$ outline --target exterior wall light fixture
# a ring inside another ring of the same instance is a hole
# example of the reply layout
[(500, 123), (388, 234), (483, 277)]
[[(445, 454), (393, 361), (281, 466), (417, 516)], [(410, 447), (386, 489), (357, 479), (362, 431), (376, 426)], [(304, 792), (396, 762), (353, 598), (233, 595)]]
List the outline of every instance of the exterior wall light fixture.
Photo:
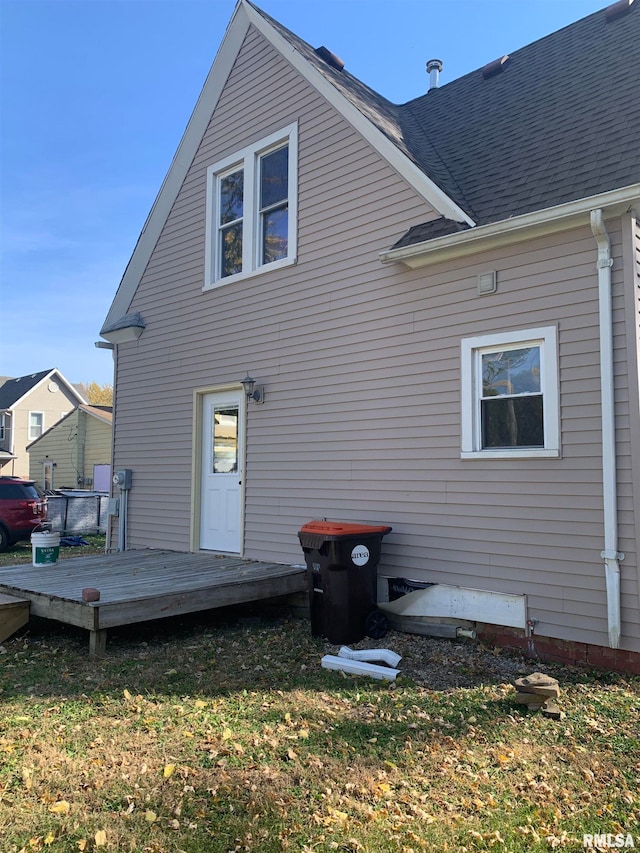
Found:
[(262, 386), (255, 388), (255, 381), (248, 373), (241, 382), (248, 401), (249, 400), (253, 400), (257, 403), (264, 403), (264, 389)]

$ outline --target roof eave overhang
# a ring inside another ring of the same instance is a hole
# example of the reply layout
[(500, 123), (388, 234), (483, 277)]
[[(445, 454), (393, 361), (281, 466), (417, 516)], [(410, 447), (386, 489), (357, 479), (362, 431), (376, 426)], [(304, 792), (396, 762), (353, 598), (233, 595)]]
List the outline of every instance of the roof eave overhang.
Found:
[(625, 187), (486, 225), (416, 244), (380, 252), (380, 258), (383, 264), (400, 263), (409, 269), (423, 268), (434, 264), (503, 246), (588, 224), (591, 210), (601, 208), (607, 216), (621, 215), (640, 202), (640, 182)]
[(79, 410), (85, 414), (109, 426), (112, 426), (112, 418), (101, 412), (95, 409), (90, 405), (88, 406), (78, 406)]
[[(148, 216), (111, 305), (103, 326), (107, 327), (129, 311), (138, 285), (212, 115), (250, 25), (254, 25), (281, 54), (362, 134), (440, 215), (470, 225), (474, 224), (467, 213), (450, 198), (407, 157), (261, 16), (249, 3), (239, 0), (176, 153)], [(102, 331), (101, 336), (111, 340)]]
[[(249, 27), (245, 6), (238, 2), (220, 46), (168, 171), (152, 206), (103, 325), (103, 329), (128, 312), (137, 288), (155, 246), (205, 131)], [(111, 341), (111, 337), (100, 331), (101, 336)]]
[(309, 62), (275, 29), (248, 3), (242, 3), (250, 21), (262, 34), (290, 63), (360, 134), (423, 198), (433, 209), (446, 218), (473, 226), (474, 222), (467, 213), (421, 170), (408, 157), (325, 77)]
[(58, 378), (68, 391), (78, 399), (80, 403), (85, 404), (87, 402), (77, 389), (55, 368), (49, 371), (33, 386), (19, 398), (5, 411), (13, 413), (34, 390), (41, 387), (44, 383), (49, 381), (56, 373)]
[(136, 326), (129, 326), (110, 331), (100, 332), (101, 336), (111, 343), (116, 345), (137, 340), (142, 334), (144, 327)]

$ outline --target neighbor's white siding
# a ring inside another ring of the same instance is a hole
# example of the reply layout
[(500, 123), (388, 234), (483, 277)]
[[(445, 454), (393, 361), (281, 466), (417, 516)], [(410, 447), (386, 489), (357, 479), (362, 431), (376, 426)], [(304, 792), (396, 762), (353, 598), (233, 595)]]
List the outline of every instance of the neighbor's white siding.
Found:
[[(189, 549), (193, 391), (239, 381), (248, 369), (267, 391), (264, 406), (248, 405), (245, 513), (245, 555), (284, 562), (303, 562), (296, 531), (309, 519), (321, 517), (393, 525), (384, 543), (381, 573), (529, 595), (529, 616), (538, 620), (538, 634), (607, 644), (603, 549), (596, 247), (589, 226), (420, 271), (381, 265), (378, 256), (410, 226), (435, 215), (325, 102), (254, 31), (250, 32), (130, 308), (143, 314), (147, 327), (139, 341), (119, 346), (114, 465), (135, 471), (130, 500), (129, 546)], [(460, 460), (460, 343), (461, 337), (556, 324), (559, 339), (562, 459), (523, 460)], [(205, 177), (207, 165), (296, 120), (300, 123), (298, 265), (204, 292)], [(620, 548), (626, 552), (622, 580), (623, 647), (640, 651), (627, 355), (620, 222), (609, 221), (614, 255), (615, 361), (620, 490)], [(476, 295), (477, 272), (497, 269), (498, 292), (490, 297)]]

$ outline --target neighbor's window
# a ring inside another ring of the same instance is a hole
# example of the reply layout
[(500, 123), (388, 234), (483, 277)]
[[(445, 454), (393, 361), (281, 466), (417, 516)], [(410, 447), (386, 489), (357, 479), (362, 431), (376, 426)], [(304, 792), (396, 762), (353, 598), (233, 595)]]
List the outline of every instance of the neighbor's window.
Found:
[(297, 126), (293, 125), (258, 142), (235, 155), (209, 167), (207, 174), (207, 215), (205, 289), (229, 280), (295, 261), (296, 240), (297, 174)]
[(2, 414), (0, 417), (0, 441), (4, 441), (6, 437), (6, 415)]
[(556, 331), (555, 326), (466, 339), (462, 340), (462, 456), (466, 458), (530, 456), (559, 456), (558, 392)]
[(28, 438), (30, 441), (35, 439), (42, 435), (44, 420), (44, 413), (40, 412), (29, 412), (29, 419)]

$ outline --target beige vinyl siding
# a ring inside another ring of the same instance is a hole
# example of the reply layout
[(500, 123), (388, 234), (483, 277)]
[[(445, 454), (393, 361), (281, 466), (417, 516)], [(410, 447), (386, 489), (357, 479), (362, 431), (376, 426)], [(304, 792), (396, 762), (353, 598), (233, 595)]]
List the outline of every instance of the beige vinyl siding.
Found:
[(625, 560), (622, 565), (623, 576), (632, 577), (634, 570), (637, 583), (637, 593), (635, 597), (628, 597), (623, 600), (622, 618), (628, 623), (640, 624), (640, 563), (638, 559), (637, 544), (640, 538), (640, 456), (637, 451), (640, 444), (640, 223), (635, 212), (623, 219), (624, 283), (626, 318), (626, 339), (628, 343), (628, 371), (629, 375), (628, 396), (625, 406), (625, 421), (628, 416), (630, 445), (636, 452), (629, 451), (629, 463), (621, 474), (624, 505), (628, 510), (628, 521), (625, 527), (625, 541), (620, 546), (625, 552)]
[[(385, 539), (380, 573), (528, 595), (530, 617), (538, 621), (537, 634), (607, 644), (606, 600), (602, 559), (603, 537), (596, 247), (588, 226), (417, 271), (381, 264), (378, 255), (411, 226), (435, 216), (420, 198), (254, 31), (250, 31), (130, 308), (143, 314), (147, 328), (139, 340), (119, 346), (114, 465), (135, 471), (129, 504), (129, 546), (190, 549), (194, 392), (238, 382), (248, 370), (266, 389), (265, 405), (248, 404), (245, 488), (245, 556), (288, 563), (303, 561), (296, 533), (312, 517), (393, 525), (393, 532)], [(557, 324), (559, 348), (562, 457), (558, 459), (460, 460), (460, 341), (462, 337)], [(298, 264), (203, 292), (206, 166), (297, 120), (299, 128)], [(613, 271), (616, 387), (619, 415), (621, 549), (627, 554), (622, 571), (623, 647), (640, 651), (633, 487), (630, 477), (630, 441), (620, 222), (609, 221), (616, 264)], [(497, 269), (499, 290), (492, 296), (477, 296), (477, 273)]]
[[(66, 414), (74, 409), (78, 401), (67, 389), (64, 383), (56, 378), (55, 373), (51, 378), (40, 384), (27, 394), (21, 402), (16, 406), (12, 424), (14, 430), (13, 437), (13, 451), (17, 457), (13, 466), (9, 465), (3, 469), (3, 474), (13, 474), (17, 476), (30, 477), (30, 460), (26, 448), (33, 440), (29, 436), (29, 412), (44, 412), (43, 433), (52, 427)], [(54, 392), (47, 390), (51, 381), (57, 382), (58, 390)]]
[(640, 360), (640, 351), (638, 345), (638, 313), (635, 325), (626, 321), (635, 315), (630, 309), (634, 300), (638, 302), (640, 279), (640, 231), (634, 216), (624, 216), (621, 230), (621, 257), (614, 270), (614, 280), (618, 285), (618, 294), (622, 289), (622, 296), (618, 298), (614, 315), (616, 334), (614, 342), (616, 405), (619, 459), (618, 464), (619, 549), (626, 555), (621, 565), (622, 607), (623, 630), (635, 638), (640, 636), (640, 566), (638, 558), (638, 538), (640, 534), (640, 461), (637, 450), (640, 445), (640, 402), (638, 385)]

